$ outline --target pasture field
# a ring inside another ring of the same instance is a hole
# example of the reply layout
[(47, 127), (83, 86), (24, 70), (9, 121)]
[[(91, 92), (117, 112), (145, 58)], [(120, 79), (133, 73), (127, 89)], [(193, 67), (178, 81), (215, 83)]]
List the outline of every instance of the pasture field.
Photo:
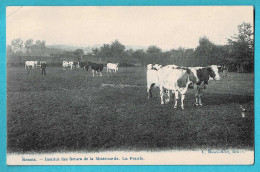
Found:
[[(105, 68), (103, 72), (103, 77), (92, 77), (92, 72), (63, 70), (57, 67), (46, 68), (47, 76), (42, 76), (40, 68), (27, 71), (21, 67), (7, 67), (7, 149), (9, 153), (16, 152), (22, 153), (31, 152), (95, 151), (116, 150), (128, 150), (132, 151), (145, 150), (151, 151), (175, 149), (182, 149), (187, 150), (207, 148), (233, 148), (254, 149), (254, 75), (243, 73), (229, 73), (227, 78), (217, 81), (211, 81), (204, 93), (202, 99), (203, 107), (194, 106), (195, 98), (193, 89), (188, 90), (184, 101), (185, 109), (181, 110), (180, 103), (177, 109), (173, 109), (173, 101), (165, 105), (160, 105), (159, 88), (153, 89), (153, 97), (150, 101), (146, 97), (146, 69), (141, 67), (119, 68), (119, 72), (108, 75)], [(101, 84), (130, 85), (126, 87), (114, 87)], [(241, 104), (245, 110), (245, 118), (241, 116)]]

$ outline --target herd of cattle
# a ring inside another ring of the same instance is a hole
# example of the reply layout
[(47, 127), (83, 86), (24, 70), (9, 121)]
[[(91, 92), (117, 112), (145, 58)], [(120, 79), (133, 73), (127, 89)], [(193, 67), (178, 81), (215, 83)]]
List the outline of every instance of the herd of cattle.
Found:
[[(160, 90), (161, 105), (162, 104), (168, 103), (170, 100), (171, 93), (175, 95), (175, 99), (174, 108), (177, 108), (177, 104), (179, 97), (179, 93), (181, 98), (181, 108), (184, 109), (184, 102), (185, 94), (188, 88), (192, 86), (195, 91), (195, 104), (202, 106), (201, 99), (201, 94), (208, 84), (209, 80), (220, 80), (219, 70), (220, 71), (222, 66), (213, 65), (205, 67), (182, 67), (175, 65), (168, 65), (164, 66), (157, 64), (147, 64), (147, 96), (149, 100), (152, 96), (152, 88), (157, 86)], [(102, 72), (104, 65), (100, 63), (84, 62), (67, 61), (63, 61), (62, 65), (62, 69), (65, 70), (68, 68), (71, 70), (73, 69), (77, 70), (81, 68), (88, 71), (90, 66), (94, 78), (95, 75), (102, 77)], [(40, 67), (43, 64), (47, 65), (45, 61), (25, 61), (25, 69), (31, 69)], [(119, 64), (117, 63), (107, 63), (107, 72), (117, 72)]]
[[(75, 69), (75, 70), (84, 69), (88, 71), (90, 66), (93, 74), (93, 78), (94, 77), (96, 72), (96, 76), (101, 76), (102, 78), (102, 71), (104, 67), (105, 66), (101, 63), (86, 62), (68, 61), (63, 61), (62, 65), (62, 69), (65, 70), (69, 68), (70, 70)], [(41, 67), (42, 64), (46, 64), (46, 61), (26, 61), (25, 64), (25, 69), (32, 69)], [(107, 66), (107, 72), (112, 72), (116, 73), (118, 70), (119, 63), (108, 63)]]
[(220, 80), (219, 69), (220, 71), (221, 67), (216, 65), (213, 65), (205, 67), (181, 67), (174, 65), (169, 65), (162, 67), (162, 65), (154, 64), (155, 65), (149, 64), (147, 66), (147, 95), (148, 99), (152, 97), (151, 89), (155, 86), (160, 88), (160, 92), (161, 104), (169, 103), (170, 99), (171, 91), (175, 96), (175, 101), (174, 108), (177, 108), (177, 104), (180, 93), (181, 97), (181, 108), (184, 109), (184, 103), (185, 94), (189, 86), (192, 85), (195, 91), (195, 96), (196, 100), (195, 104), (202, 106), (201, 99), (201, 94), (203, 89), (205, 89), (210, 79)]

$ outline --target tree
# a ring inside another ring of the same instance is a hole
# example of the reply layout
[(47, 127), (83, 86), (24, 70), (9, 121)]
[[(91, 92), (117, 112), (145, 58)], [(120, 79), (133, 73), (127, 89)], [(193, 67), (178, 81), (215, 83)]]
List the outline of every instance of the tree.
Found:
[(85, 52), (81, 49), (77, 49), (74, 51), (74, 55), (79, 59), (77, 60), (81, 60), (82, 62), (84, 53)]
[(9, 45), (7, 45), (6, 49), (6, 53), (8, 57), (9, 57), (13, 55), (13, 51), (11, 46)]
[(44, 55), (45, 50), (46, 48), (46, 44), (45, 46), (46, 42), (44, 40), (40, 41), (41, 40), (37, 40), (35, 44), (36, 48), (37, 49), (39, 54)]
[(150, 54), (155, 53), (160, 53), (162, 50), (158, 47), (154, 45), (150, 46), (149, 46), (146, 52), (148, 53), (152, 53)]
[(216, 46), (206, 37), (204, 36), (199, 39), (199, 45), (195, 50), (195, 56), (196, 60), (200, 62), (200, 65), (210, 65), (214, 63), (215, 61), (214, 57), (214, 53)]
[(25, 48), (27, 49), (27, 53), (31, 53), (32, 49), (31, 49), (33, 45), (33, 39), (30, 39), (26, 41), (25, 44)]
[(238, 35), (235, 34), (235, 35), (230, 38), (232, 39), (227, 39), (230, 46), (230, 55), (237, 61), (247, 61), (252, 64), (254, 63), (254, 43), (252, 27), (250, 23), (246, 23), (244, 22), (238, 26)]
[(145, 57), (145, 51), (143, 49), (139, 49), (133, 52), (133, 57), (137, 59), (141, 59)]
[(92, 52), (95, 56), (98, 55), (99, 51), (100, 52), (98, 48), (92, 48)]
[(124, 56), (125, 46), (122, 44), (117, 40), (113, 41), (115, 42), (112, 42), (110, 47), (111, 49), (112, 56), (115, 58), (122, 58), (120, 57)]
[(108, 44), (104, 44), (102, 45), (104, 46), (100, 47), (100, 51), (98, 55), (100, 58), (111, 58), (112, 57), (112, 53), (110, 49), (110, 45)]
[(19, 38), (17, 39), (15, 39), (11, 41), (11, 44), (13, 52), (16, 53), (20, 51), (22, 51), (23, 45), (23, 41)]

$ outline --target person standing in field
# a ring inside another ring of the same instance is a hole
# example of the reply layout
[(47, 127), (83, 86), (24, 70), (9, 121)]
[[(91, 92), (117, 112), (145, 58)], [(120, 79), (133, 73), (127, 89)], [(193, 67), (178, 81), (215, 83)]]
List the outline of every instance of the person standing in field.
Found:
[(42, 62), (41, 65), (42, 75), (46, 75), (46, 69), (45, 71), (46, 67), (46, 62)]
[(228, 69), (226, 65), (223, 65), (223, 69), (222, 70), (223, 74), (223, 78), (226, 78), (227, 77)]

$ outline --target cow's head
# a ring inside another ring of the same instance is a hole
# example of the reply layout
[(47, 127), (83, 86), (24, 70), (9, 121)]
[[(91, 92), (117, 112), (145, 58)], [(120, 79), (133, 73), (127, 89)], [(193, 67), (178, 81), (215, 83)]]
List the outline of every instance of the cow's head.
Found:
[(207, 69), (211, 78), (213, 78), (215, 80), (220, 80), (221, 78), (218, 72), (219, 70), (217, 65), (212, 65), (207, 68)]
[(196, 69), (194, 68), (186, 68), (187, 73), (189, 76), (190, 81), (192, 81), (194, 83), (198, 83), (199, 82), (199, 78), (198, 78)]
[(152, 68), (152, 64), (148, 64), (147, 66), (147, 70), (151, 70)]

